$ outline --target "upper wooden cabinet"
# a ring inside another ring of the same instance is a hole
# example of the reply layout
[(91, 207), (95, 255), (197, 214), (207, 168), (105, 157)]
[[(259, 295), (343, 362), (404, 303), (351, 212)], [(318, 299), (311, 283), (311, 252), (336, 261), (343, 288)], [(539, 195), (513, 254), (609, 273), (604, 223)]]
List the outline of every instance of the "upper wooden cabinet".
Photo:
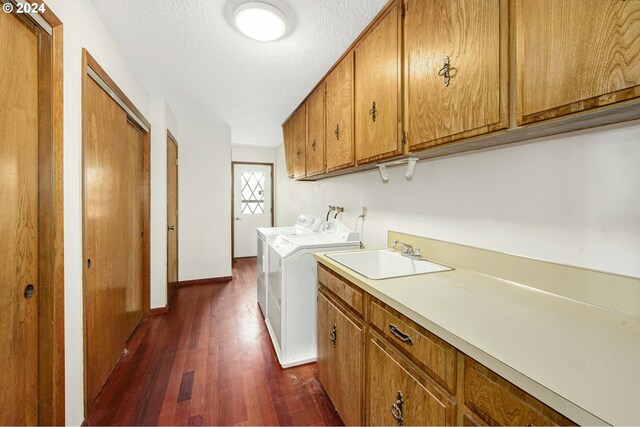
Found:
[(519, 0), (515, 3), (517, 60), (517, 124), (525, 124), (586, 110), (626, 100), (640, 96), (640, 1), (600, 0), (545, 0), (525, 1)]
[(303, 104), (294, 114), (291, 118), (292, 124), (292, 150), (293, 164), (294, 178), (301, 178), (306, 176), (306, 138), (307, 134), (306, 129), (306, 104)]
[(403, 153), (402, 139), (401, 87), (401, 64), (400, 60), (401, 40), (401, 24), (400, 1), (396, 1), (387, 11), (385, 15), (355, 47), (355, 143), (356, 161), (359, 165), (395, 156)]
[(293, 177), (294, 175), (293, 167), (294, 147), (292, 128), (293, 122), (292, 118), (291, 118), (285, 122), (282, 127), (283, 129), (283, 134), (285, 154), (286, 172), (288, 177)]
[(409, 149), (416, 150), (506, 128), (508, 124), (508, 3), (498, 0), (470, 0), (462, 1), (440, 0), (407, 0), (405, 16), (405, 47), (407, 124)]
[(307, 177), (325, 173), (325, 85), (323, 82), (309, 98), (306, 103), (307, 136), (306, 141), (306, 175)]
[(354, 147), (353, 109), (354, 105), (354, 55), (351, 50), (325, 79), (326, 90), (326, 159), (327, 173), (355, 165)]

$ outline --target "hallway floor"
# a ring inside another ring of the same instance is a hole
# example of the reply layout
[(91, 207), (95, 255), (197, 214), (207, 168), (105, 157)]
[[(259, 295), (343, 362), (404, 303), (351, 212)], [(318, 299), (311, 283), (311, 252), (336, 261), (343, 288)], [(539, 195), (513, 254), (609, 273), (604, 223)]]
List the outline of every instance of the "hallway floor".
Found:
[(341, 421), (317, 379), (316, 364), (309, 364), (284, 370), (279, 365), (256, 301), (255, 276), (256, 258), (238, 260), (233, 269), (233, 280), (228, 283), (186, 287), (178, 289), (168, 313), (144, 320), (130, 339), (128, 353), (122, 357), (89, 412), (86, 422), (90, 425), (341, 425)]

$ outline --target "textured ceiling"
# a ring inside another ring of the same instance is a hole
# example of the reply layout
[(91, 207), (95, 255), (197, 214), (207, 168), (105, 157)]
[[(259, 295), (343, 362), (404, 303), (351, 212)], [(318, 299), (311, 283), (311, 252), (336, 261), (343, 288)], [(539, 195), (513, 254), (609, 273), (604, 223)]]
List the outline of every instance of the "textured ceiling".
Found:
[(135, 72), (150, 92), (165, 96), (179, 119), (184, 105), (205, 110), (216, 120), (224, 122), (231, 127), (232, 143), (274, 147), (282, 142), (281, 124), (385, 4), (387, 0), (267, 0), (286, 13), (291, 28), (283, 39), (266, 43), (256, 42), (238, 33), (230, 24), (234, 8), (247, 0), (91, 0), (97, 11), (120, 45)]

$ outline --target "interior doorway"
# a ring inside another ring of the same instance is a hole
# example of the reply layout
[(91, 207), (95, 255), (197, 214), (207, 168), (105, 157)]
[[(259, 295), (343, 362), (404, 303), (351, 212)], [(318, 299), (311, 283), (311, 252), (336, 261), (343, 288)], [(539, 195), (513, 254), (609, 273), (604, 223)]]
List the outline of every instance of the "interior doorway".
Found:
[(0, 68), (2, 75), (0, 86), (0, 247), (0, 301), (3, 305), (0, 314), (0, 425), (64, 425), (64, 303), (62, 175), (62, 22), (45, 6), (35, 14), (17, 14), (13, 3), (1, 2), (5, 7), (0, 15)]
[(127, 340), (142, 318), (149, 310), (149, 256), (150, 242), (149, 221), (150, 217), (149, 202), (149, 123), (85, 49), (83, 55), (83, 199), (83, 242), (84, 264), (83, 273), (85, 412), (91, 406), (125, 348)]
[(273, 173), (274, 165), (272, 163), (232, 162), (232, 258), (255, 257), (257, 254), (257, 240), (256, 227), (272, 227), (274, 223), (274, 211), (273, 206), (274, 196)]

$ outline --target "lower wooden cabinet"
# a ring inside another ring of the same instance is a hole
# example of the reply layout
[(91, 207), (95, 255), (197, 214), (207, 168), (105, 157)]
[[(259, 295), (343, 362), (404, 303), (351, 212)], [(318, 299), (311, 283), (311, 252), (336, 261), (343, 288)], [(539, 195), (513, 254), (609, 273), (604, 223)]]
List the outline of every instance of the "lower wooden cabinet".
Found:
[(480, 419), (491, 425), (533, 425), (537, 426), (560, 425), (574, 425), (572, 422), (496, 374), (483, 365), (464, 355), (464, 403), (476, 413)]
[(329, 397), (346, 425), (461, 425), (575, 425), (573, 422), (432, 333), (323, 265), (318, 265), (318, 377)]
[(326, 392), (345, 425), (362, 425), (363, 404), (362, 406), (364, 339), (364, 327), (362, 322), (330, 300), (327, 296), (320, 292), (318, 298), (318, 376)]
[(427, 381), (419, 371), (411, 366), (409, 362), (389, 345), (382, 340), (371, 334), (367, 344), (367, 377), (368, 381), (367, 404), (367, 425), (404, 425), (443, 426), (455, 424), (456, 414), (456, 406), (449, 398), (434, 385)]

